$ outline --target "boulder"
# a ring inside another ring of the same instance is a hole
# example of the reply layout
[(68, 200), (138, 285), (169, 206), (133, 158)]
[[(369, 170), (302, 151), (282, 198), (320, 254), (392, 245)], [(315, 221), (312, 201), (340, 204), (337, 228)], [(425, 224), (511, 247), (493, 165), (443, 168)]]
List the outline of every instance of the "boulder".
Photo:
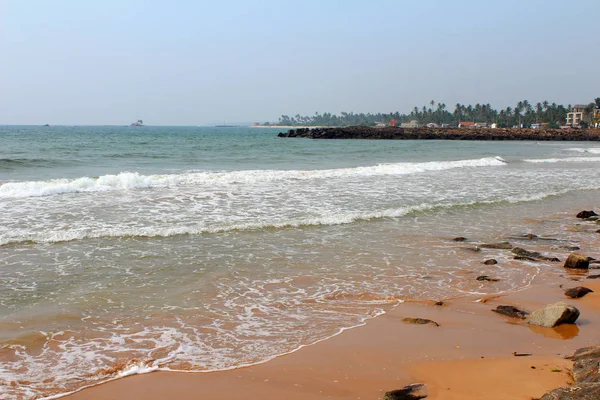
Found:
[(582, 219), (586, 219), (595, 216), (599, 215), (597, 214), (592, 210), (587, 211), (585, 210), (580, 212), (576, 215), (576, 217)]
[(585, 384), (559, 388), (545, 394), (540, 400), (596, 400), (600, 399), (600, 382), (595, 384)]
[(552, 328), (562, 324), (568, 323), (572, 324), (577, 320), (580, 314), (579, 310), (573, 306), (567, 304), (563, 302), (559, 302), (557, 303), (548, 305), (541, 309), (534, 311), (531, 315), (529, 322), (529, 324)]
[(467, 241), (467, 238), (463, 237), (455, 237), (457, 238), (453, 238), (452, 241), (459, 242), (463, 242)]
[(528, 314), (529, 313), (525, 311), (514, 306), (506, 305), (500, 305), (491, 311), (513, 318), (525, 319)]
[(400, 389), (386, 392), (383, 397), (383, 400), (417, 400), (426, 398), (427, 396), (425, 393), (425, 384), (414, 384), (408, 385)]
[(589, 267), (589, 258), (580, 254), (574, 252), (569, 255), (569, 256), (565, 262), (564, 267), (564, 268), (577, 269), (588, 269)]
[(600, 346), (592, 346), (577, 350), (574, 355), (566, 358), (574, 361), (572, 375), (575, 381), (574, 385), (567, 387), (556, 389), (544, 395), (540, 400), (595, 400), (600, 399), (600, 377), (598, 360), (600, 359)]
[(421, 318), (417, 318), (407, 317), (402, 319), (402, 322), (407, 324), (411, 324), (422, 325), (429, 324), (437, 326), (441, 326), (436, 322), (428, 319)]
[(593, 292), (594, 291), (590, 289), (585, 287), (577, 287), (573, 288), (569, 288), (564, 292), (567, 297), (575, 299), (580, 298), (591, 292)]
[(499, 262), (497, 260), (493, 259), (488, 259), (483, 262), (483, 264), (488, 265), (495, 265)]
[(495, 278), (490, 278), (492, 277), (485, 275), (481, 275), (483, 276), (479, 276), (475, 279), (478, 281), (499, 282), (499, 279)]
[(490, 243), (485, 243), (480, 245), (479, 247), (483, 248), (494, 249), (512, 249), (513, 246), (508, 242), (504, 241), (506, 242)]

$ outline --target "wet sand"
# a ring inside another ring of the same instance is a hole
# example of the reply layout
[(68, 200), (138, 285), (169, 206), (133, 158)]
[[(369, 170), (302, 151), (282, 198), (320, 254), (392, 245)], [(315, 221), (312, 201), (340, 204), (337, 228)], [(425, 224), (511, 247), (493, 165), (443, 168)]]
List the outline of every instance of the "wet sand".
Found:
[[(335, 337), (259, 365), (220, 372), (196, 373), (157, 372), (124, 378), (78, 392), (68, 398), (75, 400), (92, 399), (204, 399), (227, 398), (264, 399), (381, 399), (384, 392), (417, 382), (426, 383), (430, 399), (527, 399), (539, 397), (553, 388), (571, 383), (568, 369), (571, 363), (563, 358), (578, 348), (598, 343), (600, 327), (600, 282), (590, 280), (572, 281), (573, 277), (566, 273), (558, 282), (543, 282), (521, 292), (493, 298), (485, 302), (476, 302), (476, 296), (451, 301), (443, 306), (435, 306), (430, 302), (405, 302), (382, 316), (368, 321), (364, 326), (347, 331)], [(498, 304), (514, 304), (531, 311), (546, 304), (564, 300), (580, 309), (582, 315), (576, 324), (553, 329), (528, 326), (522, 322), (489, 311)], [(596, 291), (578, 300), (565, 299), (561, 286), (567, 287), (583, 285)], [(407, 316), (427, 318), (437, 321), (441, 326), (403, 324), (400, 319)], [(513, 352), (533, 354), (526, 357), (513, 357)]]

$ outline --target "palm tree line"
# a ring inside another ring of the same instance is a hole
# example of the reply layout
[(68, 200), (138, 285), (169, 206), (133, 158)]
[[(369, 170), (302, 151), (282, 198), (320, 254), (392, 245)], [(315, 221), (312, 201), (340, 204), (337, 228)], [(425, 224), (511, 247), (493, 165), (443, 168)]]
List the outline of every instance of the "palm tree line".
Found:
[[(572, 105), (565, 106), (545, 101), (532, 104), (527, 100), (520, 101), (513, 107), (508, 107), (499, 110), (495, 109), (489, 104), (464, 105), (459, 103), (455, 104), (453, 112), (448, 111), (446, 104), (432, 100), (428, 104), (421, 107), (416, 107), (408, 114), (396, 112), (390, 113), (366, 113), (341, 112), (339, 116), (335, 114), (317, 112), (311, 116), (302, 116), (298, 114), (294, 116), (282, 115), (278, 121), (278, 125), (307, 126), (341, 126), (362, 125), (373, 126), (379, 123), (388, 123), (394, 119), (399, 124), (416, 120), (421, 126), (430, 123), (456, 125), (464, 121), (489, 124), (495, 123), (499, 127), (527, 127), (533, 124), (549, 123), (551, 127), (557, 127), (566, 123), (567, 114), (573, 109)], [(600, 108), (600, 98), (596, 98), (595, 101), (586, 106), (586, 112), (592, 114), (594, 108)]]

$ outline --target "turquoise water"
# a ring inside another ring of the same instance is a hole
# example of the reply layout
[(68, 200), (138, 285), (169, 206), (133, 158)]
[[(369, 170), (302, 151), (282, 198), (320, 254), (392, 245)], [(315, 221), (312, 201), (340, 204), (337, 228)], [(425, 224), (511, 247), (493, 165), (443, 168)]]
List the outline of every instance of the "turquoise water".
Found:
[[(543, 270), (556, 271), (550, 264), (512, 266), (510, 258), (501, 252), (486, 255), (505, 261), (496, 267), (482, 266), (479, 254), (463, 252), (448, 238), (467, 235), (482, 241), (532, 231), (550, 236), (562, 231), (557, 214), (573, 207), (593, 207), (600, 188), (600, 146), (593, 143), (421, 141), (318, 141), (276, 138), (277, 130), (252, 128), (145, 127), (4, 127), (0, 127), (0, 388), (10, 399), (39, 397), (68, 392), (126, 374), (162, 369), (202, 371), (224, 369), (263, 361), (360, 324), (404, 298), (434, 298), (495, 293), (526, 288)], [(493, 285), (475, 281), (471, 275), (491, 272), (502, 279)], [(553, 216), (553, 223), (544, 224), (532, 222), (531, 217)], [(564, 241), (575, 242), (585, 240), (574, 233)], [(550, 247), (546, 250), (560, 256), (566, 251)]]

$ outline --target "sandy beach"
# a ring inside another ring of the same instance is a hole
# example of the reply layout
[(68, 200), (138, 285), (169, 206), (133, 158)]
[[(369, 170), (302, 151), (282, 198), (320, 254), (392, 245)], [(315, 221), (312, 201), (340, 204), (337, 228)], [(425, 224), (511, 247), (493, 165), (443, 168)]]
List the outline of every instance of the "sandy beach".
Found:
[[(425, 383), (428, 399), (536, 399), (551, 389), (572, 383), (569, 371), (572, 363), (564, 358), (578, 348), (598, 344), (600, 324), (600, 282), (585, 278), (595, 270), (588, 271), (573, 274), (569, 269), (559, 276), (539, 275), (527, 290), (495, 296), (481, 297), (474, 295), (444, 300), (444, 305), (434, 305), (438, 299), (402, 302), (381, 316), (367, 321), (365, 325), (259, 365), (219, 372), (199, 373), (156, 372), (128, 377), (80, 391), (68, 397), (73, 400), (112, 399), (206, 399), (225, 398), (266, 399), (381, 399), (384, 393), (414, 383)], [(557, 301), (564, 301), (577, 307), (582, 314), (575, 325), (562, 325), (556, 328), (545, 328), (529, 325), (522, 321), (490, 312), (498, 305), (515, 305), (530, 312)], [(599, 258), (593, 222), (581, 222), (572, 215), (573, 230), (589, 229), (591, 240), (579, 252), (588, 256)], [(585, 286), (595, 291), (580, 299), (566, 299), (564, 289), (576, 286)], [(405, 317), (427, 318), (437, 322), (439, 326), (406, 324), (401, 321)], [(528, 356), (516, 356), (512, 353), (524, 354)]]

